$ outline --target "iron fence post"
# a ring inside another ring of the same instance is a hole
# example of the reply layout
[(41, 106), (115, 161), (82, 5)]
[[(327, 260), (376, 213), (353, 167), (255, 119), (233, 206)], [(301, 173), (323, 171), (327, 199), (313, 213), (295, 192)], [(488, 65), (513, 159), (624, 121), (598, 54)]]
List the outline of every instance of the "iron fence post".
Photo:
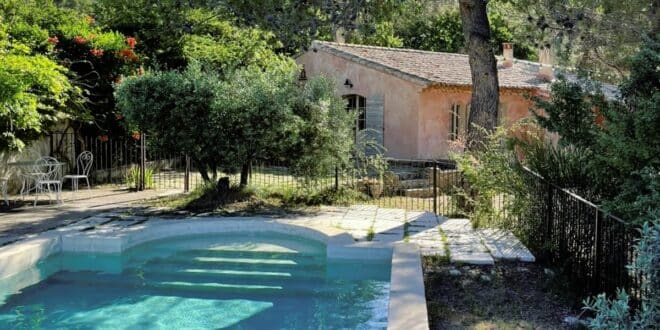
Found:
[(335, 166), (335, 174), (334, 187), (335, 191), (338, 191), (339, 187), (339, 171), (337, 166)]
[(437, 161), (434, 161), (433, 164), (433, 208), (434, 214), (438, 214), (437, 205), (437, 169), (438, 165)]
[(545, 236), (546, 234), (545, 240), (546, 242), (552, 239), (552, 231), (553, 209), (553, 188), (551, 184), (547, 183), (547, 189), (546, 212), (546, 231)]
[(146, 170), (146, 134), (142, 133), (141, 135), (140, 133), (140, 180), (138, 190), (141, 191), (145, 190), (146, 186), (145, 182)]
[(594, 269), (593, 276), (595, 281), (590, 289), (596, 288), (600, 288), (600, 257), (599, 259), (600, 254), (599, 252), (601, 243), (600, 245), (601, 238), (599, 234), (600, 223), (600, 212), (598, 208), (596, 208), (596, 215), (594, 227)]
[(185, 158), (185, 163), (184, 182), (184, 192), (189, 192), (190, 186), (190, 158), (186, 153)]

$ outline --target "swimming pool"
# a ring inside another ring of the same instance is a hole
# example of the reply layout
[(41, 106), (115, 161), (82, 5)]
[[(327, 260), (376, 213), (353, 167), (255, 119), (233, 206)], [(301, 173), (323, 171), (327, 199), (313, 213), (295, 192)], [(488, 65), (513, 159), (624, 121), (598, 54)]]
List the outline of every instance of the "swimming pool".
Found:
[[(99, 329), (214, 329), (218, 328), (259, 329), (337, 328), (368, 329), (387, 327), (391, 261), (327, 260), (325, 245), (316, 241), (277, 233), (246, 233), (185, 236), (154, 241), (133, 247), (121, 254), (87, 254), (64, 252), (48, 258), (29, 271), (39, 273), (44, 279), (17, 292), (12, 291), (10, 279), (0, 283), (0, 328), (25, 327)], [(3, 298), (2, 291), (12, 293)]]

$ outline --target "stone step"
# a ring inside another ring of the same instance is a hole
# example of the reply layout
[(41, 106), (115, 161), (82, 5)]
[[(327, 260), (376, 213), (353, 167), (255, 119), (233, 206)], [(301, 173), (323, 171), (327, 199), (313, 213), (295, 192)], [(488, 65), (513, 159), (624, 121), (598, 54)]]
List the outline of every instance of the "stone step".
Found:
[(407, 189), (403, 190), (404, 194), (404, 196), (408, 197), (421, 198), (432, 198), (433, 196), (433, 188), (431, 187), (427, 187), (423, 188), (415, 188)]
[(410, 179), (406, 180), (403, 180), (399, 181), (399, 188), (404, 189), (424, 188), (428, 188), (429, 186), (429, 181), (426, 179)]

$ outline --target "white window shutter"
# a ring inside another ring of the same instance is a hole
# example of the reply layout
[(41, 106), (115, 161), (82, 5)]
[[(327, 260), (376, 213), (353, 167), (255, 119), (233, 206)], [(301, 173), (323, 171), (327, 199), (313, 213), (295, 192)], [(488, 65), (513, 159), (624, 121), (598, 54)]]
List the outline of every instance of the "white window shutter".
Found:
[[(384, 148), (384, 100), (382, 95), (368, 95), (366, 101), (366, 136), (368, 140)], [(367, 147), (365, 151), (366, 155), (372, 155), (383, 151), (378, 148)]]

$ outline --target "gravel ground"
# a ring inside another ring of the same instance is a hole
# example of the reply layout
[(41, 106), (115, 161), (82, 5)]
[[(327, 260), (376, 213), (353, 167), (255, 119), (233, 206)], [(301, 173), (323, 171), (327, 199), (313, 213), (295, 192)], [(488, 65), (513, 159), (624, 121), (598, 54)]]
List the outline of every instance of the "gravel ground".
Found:
[(563, 320), (567, 317), (579, 315), (580, 306), (575, 305), (574, 299), (570, 298), (569, 290), (562, 286), (563, 281), (556, 277), (552, 271), (536, 264), (498, 262), (493, 266), (452, 265), (445, 262), (426, 258), (424, 264), (426, 295), (431, 329), (566, 329), (571, 327)]

